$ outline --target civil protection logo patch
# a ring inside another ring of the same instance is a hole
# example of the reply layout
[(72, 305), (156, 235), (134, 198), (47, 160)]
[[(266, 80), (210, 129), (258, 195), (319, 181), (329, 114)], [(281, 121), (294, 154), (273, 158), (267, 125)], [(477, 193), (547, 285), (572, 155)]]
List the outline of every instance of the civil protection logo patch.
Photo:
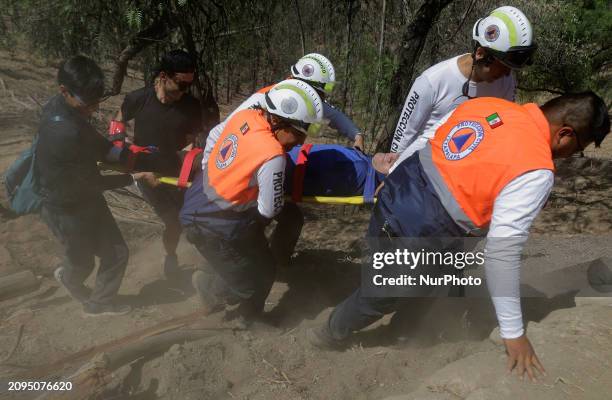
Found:
[(484, 137), (484, 130), (481, 124), (475, 121), (462, 121), (453, 127), (442, 144), (442, 148), (445, 158), (452, 161), (459, 160), (464, 158), (474, 151), (474, 150), (481, 142)]
[(218, 153), (215, 159), (215, 164), (218, 169), (225, 169), (232, 163), (236, 156), (237, 152), (238, 139), (235, 134), (231, 134), (224, 140), (220, 146)]

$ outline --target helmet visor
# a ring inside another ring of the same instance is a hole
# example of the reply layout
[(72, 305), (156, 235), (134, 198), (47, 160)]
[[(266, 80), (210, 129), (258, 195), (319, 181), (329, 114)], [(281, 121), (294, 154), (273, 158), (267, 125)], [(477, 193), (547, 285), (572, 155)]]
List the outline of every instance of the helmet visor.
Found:
[(537, 47), (535, 44), (534, 45), (521, 47), (512, 47), (506, 52), (502, 52), (490, 49), (488, 49), (494, 57), (500, 61), (503, 64), (512, 69), (520, 69), (527, 65), (531, 65), (533, 62), (533, 55)]

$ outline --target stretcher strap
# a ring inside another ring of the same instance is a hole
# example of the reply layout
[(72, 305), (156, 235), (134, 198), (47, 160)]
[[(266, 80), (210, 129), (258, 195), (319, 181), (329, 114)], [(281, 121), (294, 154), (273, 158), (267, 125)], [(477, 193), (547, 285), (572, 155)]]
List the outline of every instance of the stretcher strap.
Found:
[(293, 175), (292, 192), (292, 198), (293, 202), (302, 202), (303, 186), (304, 180), (307, 164), (308, 159), (308, 155), (312, 147), (312, 144), (306, 144), (301, 147), (297, 157), (296, 164)]
[(184, 158), (180, 173), (178, 178), (177, 185), (180, 188), (187, 188), (189, 183), (189, 179), (192, 169), (193, 163), (196, 157), (204, 151), (200, 148), (194, 148), (187, 153)]
[[(366, 203), (363, 196), (334, 197), (322, 196), (303, 196), (300, 202), (306, 203), (327, 204), (350, 205), (362, 205)], [(161, 183), (170, 185), (177, 186), (177, 177), (160, 177), (158, 178)], [(191, 186), (191, 182), (188, 182), (187, 187)], [(288, 199), (291, 197), (287, 195), (285, 198)], [(376, 197), (373, 200), (374, 204), (376, 201)]]

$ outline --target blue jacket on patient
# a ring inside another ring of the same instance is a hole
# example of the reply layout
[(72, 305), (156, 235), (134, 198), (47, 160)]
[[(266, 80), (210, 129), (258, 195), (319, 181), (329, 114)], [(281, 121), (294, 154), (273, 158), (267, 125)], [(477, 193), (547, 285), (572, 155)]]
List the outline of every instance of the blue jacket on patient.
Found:
[[(372, 165), (372, 158), (355, 149), (333, 144), (314, 144), (308, 153), (303, 184), (303, 196), (323, 196), (338, 197), (362, 195), (371, 202), (376, 188), (384, 178), (384, 175), (375, 171)], [(287, 160), (285, 182), (285, 193), (292, 194), (294, 179), (294, 172), (302, 146), (295, 146), (287, 155)]]

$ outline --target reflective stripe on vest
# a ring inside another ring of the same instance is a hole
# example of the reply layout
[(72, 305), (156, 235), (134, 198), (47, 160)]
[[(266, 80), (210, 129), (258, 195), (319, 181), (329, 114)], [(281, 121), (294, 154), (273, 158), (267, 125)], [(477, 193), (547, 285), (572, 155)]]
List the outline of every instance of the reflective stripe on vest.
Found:
[(236, 211), (245, 210), (256, 205), (257, 197), (259, 192), (255, 175), (258, 169), (267, 161), (284, 153), (282, 146), (275, 137), (261, 110), (248, 109), (237, 112), (229, 121), (212, 150), (203, 172), (203, 190), (205, 195), (222, 210), (232, 209)]
[(490, 222), (496, 197), (507, 184), (517, 177), (530, 171), (541, 169), (554, 170), (550, 145), (550, 136), (548, 123), (543, 114), (535, 103), (522, 106), (498, 98), (478, 98), (464, 103), (457, 108), (446, 122), (439, 128), (423, 150), (419, 151), (419, 159), (441, 202), (453, 220), (470, 234), (477, 235), (483, 234)]

